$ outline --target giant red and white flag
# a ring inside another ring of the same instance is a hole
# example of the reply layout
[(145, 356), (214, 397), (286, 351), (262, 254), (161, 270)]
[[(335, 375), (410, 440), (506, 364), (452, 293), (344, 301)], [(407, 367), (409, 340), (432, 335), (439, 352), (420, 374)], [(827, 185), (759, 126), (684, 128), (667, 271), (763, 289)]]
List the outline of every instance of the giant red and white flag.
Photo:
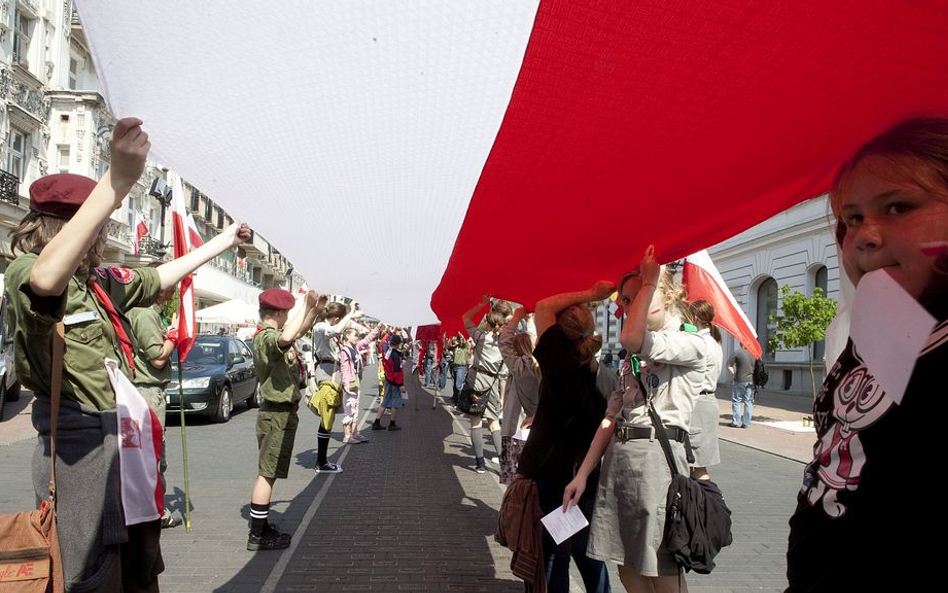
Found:
[(195, 249), (203, 245), (204, 243), (203, 239), (198, 230), (198, 229), (192, 213), (188, 213), (187, 218), (188, 240), (190, 249)]
[[(583, 288), (600, 279), (615, 279), (636, 266), (648, 244), (655, 244), (659, 261), (670, 262), (720, 242), (787, 208), (826, 191), (837, 166), (869, 138), (907, 116), (948, 114), (948, 9), (944, 0), (832, 2), (821, 0), (622, 2), (606, 0), (365, 0), (357, 2), (271, 0), (264, 20), (256, 10), (235, 11), (233, 0), (75, 0), (103, 93), (116, 116), (141, 116), (156, 158), (269, 240), (314, 288), (359, 299), (366, 311), (396, 325), (415, 326), (440, 322), (449, 334), (484, 293), (529, 305), (550, 294)], [(141, 35), (141, 14), (160, 35)], [(247, 52), (233, 40), (251, 40)]]
[[(181, 281), (179, 286), (180, 300), (178, 319), (178, 340), (177, 344), (179, 364), (184, 362), (194, 342), (196, 335), (196, 329), (193, 276), (189, 273)], [(183, 187), (180, 177), (173, 173), (169, 173), (172, 189), (172, 218), (174, 257), (176, 259), (190, 252), (192, 248), (188, 223), (189, 214), (186, 208)]]
[(715, 311), (714, 324), (731, 334), (749, 352), (756, 358), (761, 358), (762, 349), (753, 326), (729, 289), (707, 252), (703, 250), (684, 258), (682, 282), (687, 291), (689, 301), (706, 300), (713, 306)]

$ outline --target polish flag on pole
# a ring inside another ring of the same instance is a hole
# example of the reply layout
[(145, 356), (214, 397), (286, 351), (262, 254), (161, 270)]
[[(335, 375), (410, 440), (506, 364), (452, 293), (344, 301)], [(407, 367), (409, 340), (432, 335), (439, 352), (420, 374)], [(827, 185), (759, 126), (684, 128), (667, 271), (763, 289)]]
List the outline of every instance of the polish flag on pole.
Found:
[[(195, 340), (196, 332), (193, 279), (192, 275), (188, 274), (180, 282), (180, 303), (178, 319), (178, 340), (177, 344), (179, 363), (184, 362)], [(185, 207), (184, 190), (179, 176), (172, 173), (168, 173), (172, 183), (172, 207), (174, 258), (179, 258), (191, 251), (193, 247), (190, 239), (191, 231), (188, 223), (189, 215)]]
[(187, 224), (189, 245), (192, 250), (202, 246), (204, 242), (199, 232), (193, 216), (192, 214), (188, 213), (187, 218)]
[(713, 305), (715, 312), (714, 324), (729, 333), (742, 344), (742, 346), (756, 358), (761, 358), (762, 350), (757, 338), (756, 332), (713, 263), (705, 249), (685, 258), (683, 270), (682, 282), (686, 289), (690, 301), (705, 300)]
[(139, 212), (135, 212), (135, 237), (133, 245), (134, 254), (138, 255), (140, 251), (140, 243), (142, 239), (149, 234), (148, 226)]

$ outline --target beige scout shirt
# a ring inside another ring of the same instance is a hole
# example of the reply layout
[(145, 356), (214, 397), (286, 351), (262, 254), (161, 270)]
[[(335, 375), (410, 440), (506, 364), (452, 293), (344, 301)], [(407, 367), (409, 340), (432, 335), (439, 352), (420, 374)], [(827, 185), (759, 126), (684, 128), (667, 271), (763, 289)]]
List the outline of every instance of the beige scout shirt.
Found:
[(299, 386), (301, 380), (300, 371), (300, 365), (295, 351), (292, 345), (283, 348), (279, 346), (278, 340), (282, 331), (268, 324), (262, 323), (258, 326), (260, 330), (253, 339), (253, 354), (258, 373), (258, 378), (262, 397), (267, 401), (275, 403), (286, 403), (297, 402), (302, 398)]
[[(670, 316), (661, 330), (646, 333), (640, 356), (643, 362), (641, 373), (642, 382), (646, 388), (646, 397), (652, 398), (656, 410), (666, 425), (689, 430), (695, 400), (701, 390), (705, 378), (707, 345), (704, 339), (696, 333), (680, 331), (682, 320), (677, 316)], [(609, 399), (606, 415), (615, 417), (621, 413), (627, 422), (637, 426), (652, 426), (636, 377), (630, 372), (628, 360), (623, 365), (619, 386)]]
[[(73, 276), (63, 296), (39, 297), (32, 293), (29, 280), (32, 267), (38, 256), (30, 253), (19, 256), (6, 270), (5, 289), (11, 304), (17, 374), (23, 385), (38, 394), (49, 394), (51, 374), (51, 342), (54, 325), (62, 319), (65, 327), (65, 343), (62, 396), (104, 410), (115, 409), (115, 397), (104, 364), (105, 357), (117, 360), (123, 372), (131, 379), (132, 373), (122, 353), (106, 310), (97, 300), (85, 280)], [(125, 311), (133, 307), (152, 305), (161, 286), (157, 269), (96, 268), (93, 274), (110, 295), (117, 310)]]

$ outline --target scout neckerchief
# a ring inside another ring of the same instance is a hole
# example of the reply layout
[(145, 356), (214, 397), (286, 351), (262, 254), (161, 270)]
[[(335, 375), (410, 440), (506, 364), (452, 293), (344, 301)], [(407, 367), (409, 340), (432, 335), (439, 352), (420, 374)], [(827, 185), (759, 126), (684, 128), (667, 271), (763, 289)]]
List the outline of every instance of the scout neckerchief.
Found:
[[(301, 379), (306, 379), (308, 376), (306, 372), (300, 355), (295, 345), (295, 341), (290, 345), (296, 359), (298, 373)], [(267, 325), (257, 324), (256, 330), (251, 339), (255, 338), (259, 334), (267, 328), (277, 329)]]
[(114, 306), (108, 294), (97, 282), (94, 277), (91, 277), (89, 284), (95, 297), (100, 304), (106, 311), (109, 319), (132, 374), (132, 378), (136, 376), (134, 361), (134, 348), (131, 340), (123, 325), (121, 316)]

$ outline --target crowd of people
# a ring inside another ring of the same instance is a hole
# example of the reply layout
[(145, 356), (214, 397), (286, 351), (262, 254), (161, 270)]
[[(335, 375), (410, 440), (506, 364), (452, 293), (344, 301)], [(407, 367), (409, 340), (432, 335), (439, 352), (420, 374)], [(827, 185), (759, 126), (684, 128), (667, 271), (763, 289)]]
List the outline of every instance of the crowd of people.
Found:
[[(683, 571), (664, 541), (665, 497), (672, 476), (648, 410), (654, 410), (669, 436), (672, 463), (698, 480), (707, 480), (721, 460), (715, 392), (724, 364), (713, 306), (704, 301), (689, 302), (681, 285), (648, 247), (637, 268), (614, 282), (602, 280), (583, 290), (552, 295), (537, 302), (532, 312), (486, 296), (462, 315), (464, 334), (421, 343), (403, 329), (358, 324), (363, 312), (310, 290), (293, 316), (294, 296), (281, 288), (261, 292), (253, 348), (263, 402), (257, 417), (258, 469), (252, 490), (248, 550), (286, 549), (292, 539), (268, 523), (275, 480), (288, 477), (303, 395), (326, 388), (316, 440), (318, 474), (343, 471), (326, 457), (337, 408), (343, 413), (343, 443), (367, 443), (357, 423), (365, 354), (379, 358), (380, 398), (371, 430), (399, 431), (398, 415), (406, 397), (405, 373), (413, 373), (438, 392), (452, 382), (452, 403), (468, 415), (474, 471), (486, 473), (489, 459), (510, 491), (522, 492), (531, 510), (544, 514), (574, 505), (589, 519), (589, 526), (558, 544), (536, 521), (526, 527), (543, 536), (529, 590), (568, 591), (570, 561), (576, 563), (587, 591), (610, 592), (607, 562), (618, 563), (620, 580), (628, 591), (687, 591)], [(99, 182), (65, 173), (43, 177), (30, 187), (30, 212), (13, 233), (12, 250), (19, 255), (5, 272), (19, 378), (36, 395), (32, 419), (39, 435), (32, 471), (37, 500), (43, 500), (48, 486), (51, 422), (58, 422), (57, 509), (66, 590), (157, 591), (161, 570), (160, 529), (174, 524), (162, 506), (164, 452), (155, 457), (155, 490), (124, 488), (115, 433), (117, 400), (104, 363), (109, 358), (132, 380), (162, 426), (171, 355), (179, 342), (175, 326), (166, 327), (153, 305), (169, 298), (180, 279), (213, 257), (251, 238), (247, 224), (235, 224), (191, 253), (158, 266), (132, 270), (100, 265), (109, 217), (141, 175), (150, 145), (140, 119), (120, 119), (111, 137), (111, 167)], [(921, 522), (891, 511), (904, 504), (892, 489), (929, 467), (934, 438), (919, 423), (948, 350), (948, 119), (906, 121), (866, 144), (839, 172), (830, 195), (843, 271), (857, 287), (864, 276), (883, 269), (937, 324), (919, 355), (904, 392), (889, 398), (851, 338), (830, 372), (815, 402), (816, 444), (790, 523), (788, 574), (791, 591), (869, 588), (879, 567), (899, 567), (901, 580), (911, 581), (912, 542), (921, 541)], [(591, 307), (616, 291), (624, 316), (618, 374), (603, 360)], [(740, 351), (726, 366), (735, 379), (732, 426), (747, 428), (751, 423), (750, 362)], [(65, 338), (59, 418), (51, 419), (52, 345), (58, 334)], [(308, 335), (313, 340), (314, 366), (308, 370), (295, 344)], [(126, 505), (137, 495), (155, 511), (130, 519)]]

